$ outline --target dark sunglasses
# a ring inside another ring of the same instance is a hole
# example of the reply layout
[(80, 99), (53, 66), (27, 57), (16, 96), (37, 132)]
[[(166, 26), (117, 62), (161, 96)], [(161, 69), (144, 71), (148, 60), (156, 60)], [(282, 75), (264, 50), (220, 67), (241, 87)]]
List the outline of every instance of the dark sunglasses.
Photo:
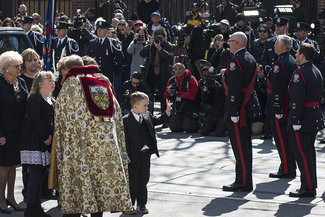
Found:
[(208, 18), (203, 17), (200, 19), (204, 20), (202, 19), (206, 20), (210, 18)]
[(127, 24), (119, 24), (117, 25), (125, 26)]
[(111, 31), (111, 34), (116, 34), (116, 32), (115, 31)]
[(135, 26), (143, 26), (143, 24), (135, 24)]
[(261, 32), (266, 33), (267, 33), (267, 30), (259, 30), (259, 33), (263, 33)]

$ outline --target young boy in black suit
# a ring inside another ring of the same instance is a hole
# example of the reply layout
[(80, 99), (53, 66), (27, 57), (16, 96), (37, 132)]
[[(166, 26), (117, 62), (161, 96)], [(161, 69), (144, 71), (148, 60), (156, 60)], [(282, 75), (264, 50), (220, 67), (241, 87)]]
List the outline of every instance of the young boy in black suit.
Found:
[[(158, 118), (148, 112), (149, 96), (142, 92), (135, 92), (130, 96), (131, 112), (123, 117), (126, 145), (128, 156), (129, 167), (128, 168), (129, 174), (130, 192), (133, 207), (135, 205), (135, 201), (137, 201), (137, 211), (142, 214), (148, 213), (148, 209), (146, 209), (147, 197), (147, 184), (149, 180), (150, 172), (150, 157), (154, 152), (159, 157), (154, 126), (164, 123), (169, 120), (169, 117), (171, 109), (170, 102), (166, 100), (167, 108), (165, 112)], [(136, 214), (133, 210), (125, 214)]]

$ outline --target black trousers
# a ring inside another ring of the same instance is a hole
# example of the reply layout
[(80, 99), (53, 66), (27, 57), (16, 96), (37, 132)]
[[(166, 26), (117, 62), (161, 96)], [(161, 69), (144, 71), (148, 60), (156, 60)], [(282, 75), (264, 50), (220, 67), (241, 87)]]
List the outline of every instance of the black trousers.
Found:
[(272, 132), (275, 142), (279, 155), (281, 162), (280, 166), (279, 167), (278, 172), (286, 174), (296, 174), (296, 168), (295, 159), (289, 143), (289, 134), (287, 130), (287, 128), (288, 120), (286, 119), (280, 118), (282, 119), (277, 119), (273, 114), (270, 118), (270, 120)]
[(42, 180), (44, 176), (47, 169), (46, 167), (40, 166), (29, 166), (28, 168), (29, 174), (29, 178), (27, 186), (27, 203), (34, 204), (41, 204), (41, 194)]
[(141, 151), (136, 161), (132, 162), (129, 163), (128, 168), (129, 176), (130, 190), (132, 205), (135, 205), (135, 201), (137, 201), (137, 206), (138, 206), (142, 207), (146, 205), (148, 196), (147, 189), (147, 183), (149, 182), (150, 174), (150, 160), (152, 152), (150, 151), (144, 153), (142, 152)]
[(153, 71), (149, 70), (149, 76), (148, 74), (147, 84), (152, 94), (154, 95), (156, 89), (156, 87), (159, 94), (159, 100), (161, 104), (161, 113), (163, 113), (166, 109), (167, 107), (166, 102), (164, 97), (164, 93), (166, 89), (166, 86), (164, 87), (161, 80), (161, 74), (155, 75)]
[[(63, 217), (80, 217), (81, 215), (81, 213), (76, 213), (78, 214), (64, 214)], [(99, 212), (97, 213), (93, 213), (92, 212), (91, 217), (102, 217), (103, 216), (103, 212)]]
[(185, 115), (173, 112), (171, 115), (170, 121), (169, 122), (170, 130), (173, 132), (180, 132), (185, 131), (189, 133), (197, 132), (199, 129), (198, 122), (199, 121), (189, 115), (185, 114)]
[(240, 184), (251, 186), (253, 185), (252, 182), (252, 139), (251, 141), (252, 133), (252, 127), (253, 119), (247, 118), (245, 127), (240, 127), (240, 119), (238, 123), (231, 122), (230, 118), (227, 122), (228, 132), (231, 144), (236, 161), (236, 174), (235, 183)]
[(208, 136), (210, 133), (215, 132), (215, 136), (220, 137), (221, 137), (225, 136), (227, 128), (226, 124), (224, 122), (224, 118), (222, 117), (216, 118), (210, 115), (207, 115), (201, 128), (201, 135), (206, 136)]
[(315, 146), (314, 145), (317, 132), (308, 132), (304, 133), (300, 132), (290, 132), (290, 144), (294, 155), (301, 173), (301, 189), (308, 190), (316, 189), (317, 187), (316, 165), (316, 161)]

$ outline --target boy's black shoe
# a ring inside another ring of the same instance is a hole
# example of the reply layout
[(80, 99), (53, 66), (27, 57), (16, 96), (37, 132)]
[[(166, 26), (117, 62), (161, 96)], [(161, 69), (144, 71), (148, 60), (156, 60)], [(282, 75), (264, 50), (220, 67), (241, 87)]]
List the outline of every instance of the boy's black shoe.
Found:
[(144, 207), (137, 206), (137, 210), (135, 210), (142, 214), (148, 214), (149, 213), (148, 208), (147, 210), (145, 206), (142, 206)]
[(131, 211), (123, 212), (122, 211), (123, 214), (132, 215), (136, 215), (136, 213), (133, 207), (132, 206), (132, 210)]

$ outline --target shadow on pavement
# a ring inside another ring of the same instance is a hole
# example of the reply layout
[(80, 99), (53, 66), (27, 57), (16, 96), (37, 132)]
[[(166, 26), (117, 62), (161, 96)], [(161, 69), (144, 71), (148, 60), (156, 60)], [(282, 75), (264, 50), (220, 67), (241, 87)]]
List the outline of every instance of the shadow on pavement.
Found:
[[(262, 199), (272, 199), (276, 196), (280, 195), (285, 194), (285, 192), (288, 188), (290, 185), (287, 183), (293, 179), (277, 179), (269, 182), (261, 183), (256, 184), (256, 187), (253, 193), (257, 198)], [(271, 192), (269, 191), (270, 189), (275, 190), (276, 188), (276, 191), (275, 192)]]
[[(204, 211), (203, 215), (208, 216), (219, 216), (223, 214), (228, 213), (235, 211), (241, 206), (246, 203), (250, 201), (243, 198), (250, 192), (233, 192), (233, 194), (229, 196), (225, 197), (219, 198), (214, 199), (202, 209)], [(231, 202), (227, 201), (231, 199)]]
[[(286, 203), (280, 204), (278, 209), (274, 216), (282, 217), (285, 216), (293, 216), (293, 213), (299, 213), (299, 216), (306, 216), (310, 214), (312, 209), (312, 208), (318, 206), (315, 204), (311, 204), (309, 203), (315, 199), (316, 198), (300, 198), (295, 201), (288, 202)], [(306, 205), (300, 206), (295, 205), (298, 203), (304, 204)]]

